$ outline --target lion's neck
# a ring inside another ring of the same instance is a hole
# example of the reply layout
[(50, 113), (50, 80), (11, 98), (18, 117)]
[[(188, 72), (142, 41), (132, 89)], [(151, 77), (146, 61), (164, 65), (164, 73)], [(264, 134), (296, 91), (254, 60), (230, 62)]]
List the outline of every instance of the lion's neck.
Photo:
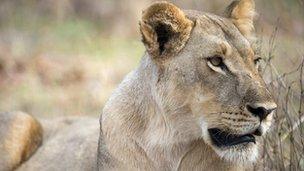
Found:
[(208, 145), (204, 143), (204, 141), (200, 139), (200, 140), (193, 141), (191, 144), (191, 148), (189, 150), (183, 157), (180, 163), (178, 170), (212, 170), (231, 171), (235, 171), (244, 170), (244, 167), (241, 165), (236, 165), (225, 161), (219, 158), (215, 153)]
[(141, 89), (145, 90), (143, 94), (138, 94), (139, 97), (136, 99), (145, 99), (144, 105), (145, 104), (144, 110), (137, 111), (139, 116), (143, 116), (144, 121), (146, 128), (143, 132), (141, 136), (143, 136), (146, 144), (150, 145), (159, 145), (164, 146), (187, 143), (199, 138), (202, 136), (201, 129), (197, 120), (191, 113), (190, 107), (185, 103), (177, 98), (177, 94), (171, 93), (168, 86), (159, 82), (159, 76), (161, 74), (157, 67), (150, 63), (154, 63), (148, 60), (152, 58), (146, 57), (142, 61), (140, 66), (137, 71), (140, 85), (136, 84), (137, 86), (141, 86)]

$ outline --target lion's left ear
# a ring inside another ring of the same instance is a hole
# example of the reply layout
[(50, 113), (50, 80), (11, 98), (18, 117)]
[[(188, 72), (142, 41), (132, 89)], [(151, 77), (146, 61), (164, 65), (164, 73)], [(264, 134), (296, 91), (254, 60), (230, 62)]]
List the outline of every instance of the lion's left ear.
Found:
[(232, 19), (233, 22), (243, 35), (248, 38), (253, 36), (254, 28), (254, 23), (253, 25), (255, 14), (256, 16), (255, 8), (255, 4), (254, 0), (236, 0), (238, 1), (234, 1), (227, 7), (226, 12), (226, 16), (231, 19)]

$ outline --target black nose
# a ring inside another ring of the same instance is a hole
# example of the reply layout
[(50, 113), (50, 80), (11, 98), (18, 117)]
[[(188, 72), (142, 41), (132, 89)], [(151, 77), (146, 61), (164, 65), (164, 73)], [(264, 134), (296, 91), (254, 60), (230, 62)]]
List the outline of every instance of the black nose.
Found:
[(246, 105), (247, 110), (255, 116), (259, 117), (261, 121), (265, 119), (270, 113), (276, 109), (277, 108), (266, 109), (266, 108), (262, 106)]

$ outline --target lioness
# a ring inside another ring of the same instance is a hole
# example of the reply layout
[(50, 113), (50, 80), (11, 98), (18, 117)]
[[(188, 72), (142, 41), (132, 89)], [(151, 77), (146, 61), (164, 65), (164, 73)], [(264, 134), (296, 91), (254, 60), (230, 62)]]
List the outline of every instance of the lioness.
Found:
[[(169, 2), (156, 2), (143, 11), (140, 27), (143, 42), (146, 48), (146, 52), (141, 61), (140, 65), (125, 78), (106, 104), (100, 119), (100, 130), (96, 120), (87, 118), (47, 122), (41, 121), (44, 131), (43, 144), (32, 157), (17, 170), (74, 170), (202, 170), (241, 170), (250, 169), (251, 163), (255, 162), (259, 156), (259, 147), (261, 143), (261, 137), (269, 129), (276, 106), (259, 73), (259, 58), (255, 51), (255, 43), (253, 20), (255, 12), (253, 0), (240, 0), (232, 3), (228, 8), (224, 17), (197, 11), (182, 10)], [(37, 143), (28, 143), (30, 153), (19, 152), (14, 156), (32, 154), (37, 148)], [(30, 136), (42, 133), (41, 127), (38, 132), (34, 129), (30, 129), (31, 133), (24, 134), (29, 139), (35, 137), (39, 139), (42, 136)], [(14, 167), (6, 167), (10, 170), (28, 158), (14, 162)], [(26, 121), (32, 125), (40, 126), (32, 119)], [(7, 159), (0, 156), (1, 161), (11, 166)], [(53, 128), (58, 122), (62, 123), (60, 127)], [(24, 142), (24, 137), (13, 142)], [(97, 150), (98, 133), (100, 136)]]
[[(124, 168), (131, 170), (240, 170), (245, 169), (258, 159), (261, 136), (265, 134), (271, 124), (272, 116), (276, 106), (259, 73), (259, 57), (255, 54), (253, 20), (255, 13), (255, 5), (253, 0), (240, 0), (232, 3), (228, 8), (224, 17), (197, 11), (182, 10), (169, 2), (156, 2), (143, 11), (140, 27), (143, 42), (146, 48), (146, 52), (141, 61), (140, 65), (126, 77), (111, 97), (105, 106), (100, 120), (102, 141), (111, 155), (109, 162), (113, 170)], [(107, 168), (109, 164), (101, 159), (98, 164), (100, 170)], [(99, 149), (99, 156), (102, 156), (103, 151)], [(105, 149), (101, 144), (100, 148)]]

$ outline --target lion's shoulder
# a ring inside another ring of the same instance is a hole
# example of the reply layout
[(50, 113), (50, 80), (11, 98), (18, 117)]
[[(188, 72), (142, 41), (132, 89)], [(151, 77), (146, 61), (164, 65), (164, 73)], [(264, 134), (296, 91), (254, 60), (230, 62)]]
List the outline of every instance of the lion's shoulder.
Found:
[(0, 170), (11, 170), (17, 167), (24, 161), (28, 159), (37, 149), (41, 145), (42, 141), (43, 130), (39, 122), (30, 115), (22, 112), (10, 112), (6, 113), (0, 113)]

